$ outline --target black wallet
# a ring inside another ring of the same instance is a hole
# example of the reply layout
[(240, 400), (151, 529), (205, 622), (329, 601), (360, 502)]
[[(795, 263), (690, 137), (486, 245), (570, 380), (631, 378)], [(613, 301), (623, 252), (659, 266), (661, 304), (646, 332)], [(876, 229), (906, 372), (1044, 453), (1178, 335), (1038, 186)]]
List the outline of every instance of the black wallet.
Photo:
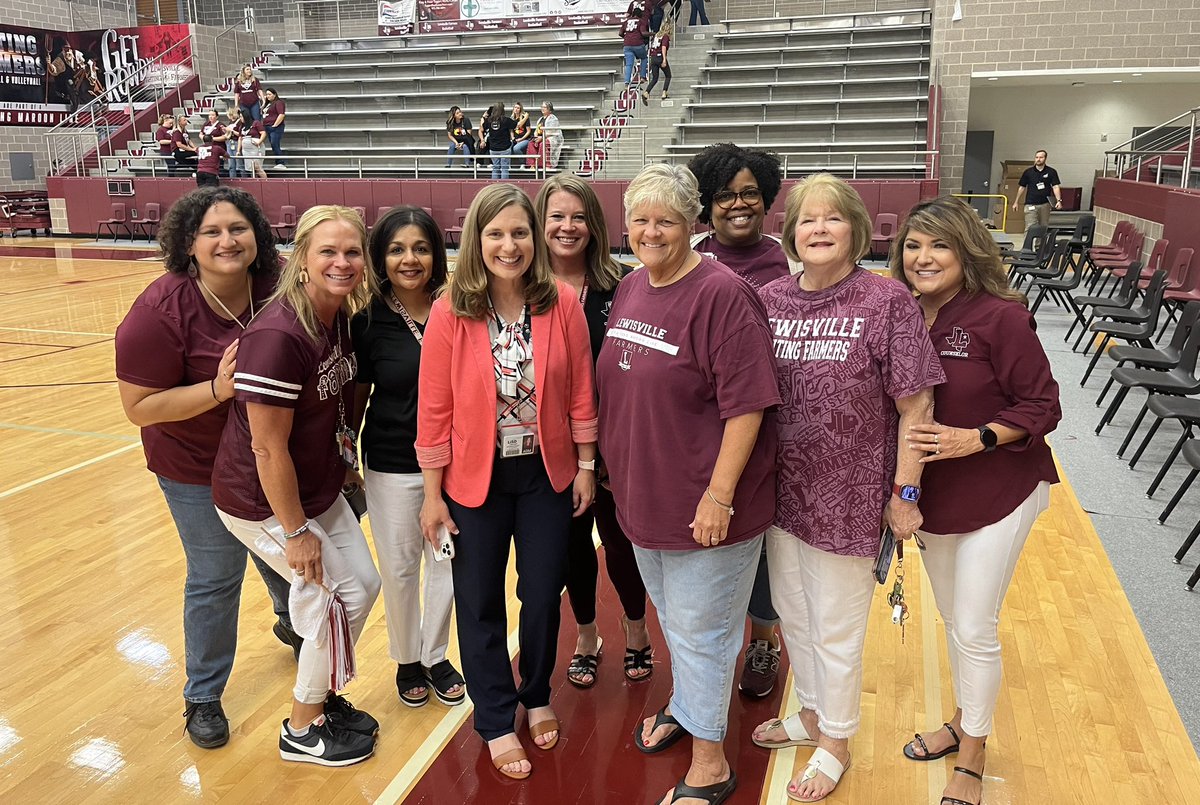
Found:
[(896, 540), (893, 532), (890, 526), (885, 526), (881, 536), (879, 549), (873, 570), (873, 574), (877, 582), (881, 585), (886, 584), (895, 552)]
[(356, 483), (344, 485), (341, 490), (343, 495), (351, 507), (357, 519), (361, 520), (363, 516), (367, 513), (367, 501), (364, 487)]

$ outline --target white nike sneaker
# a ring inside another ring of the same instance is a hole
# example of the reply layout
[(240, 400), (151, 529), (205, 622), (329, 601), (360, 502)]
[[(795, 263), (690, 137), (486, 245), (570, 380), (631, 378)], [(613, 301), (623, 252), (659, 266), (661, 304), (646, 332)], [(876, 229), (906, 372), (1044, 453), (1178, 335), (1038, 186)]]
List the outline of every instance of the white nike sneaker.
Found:
[(348, 766), (364, 761), (374, 754), (376, 742), (374, 737), (338, 727), (322, 716), (309, 726), (307, 732), (299, 736), (293, 735), (288, 728), (288, 720), (284, 721), (281, 728), (279, 743), (281, 759), (291, 761), (312, 763), (327, 766)]

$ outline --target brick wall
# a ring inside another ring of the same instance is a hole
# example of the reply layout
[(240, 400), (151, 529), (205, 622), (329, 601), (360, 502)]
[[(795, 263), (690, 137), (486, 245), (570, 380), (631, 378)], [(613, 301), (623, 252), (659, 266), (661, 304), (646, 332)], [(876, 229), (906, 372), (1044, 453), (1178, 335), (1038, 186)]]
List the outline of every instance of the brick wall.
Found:
[[(951, 21), (955, 0), (935, 0), (932, 58), (944, 89), (941, 176), (943, 192), (957, 192), (961, 189), (972, 72), (1019, 70), (1054, 70), (1084, 68), (1192, 67), (1200, 63), (1200, 4), (1192, 0), (1141, 0), (1136, 4), (1118, 0), (960, 0), (965, 19)], [(1053, 109), (1036, 109), (1029, 112), (1052, 115)]]

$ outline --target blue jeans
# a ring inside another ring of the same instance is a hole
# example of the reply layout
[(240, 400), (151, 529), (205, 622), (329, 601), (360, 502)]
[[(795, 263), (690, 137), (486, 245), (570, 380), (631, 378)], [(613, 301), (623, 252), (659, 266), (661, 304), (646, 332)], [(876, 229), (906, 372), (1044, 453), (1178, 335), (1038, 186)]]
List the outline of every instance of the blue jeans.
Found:
[(512, 153), (515, 155), (525, 156), (530, 143), (532, 139), (524, 139), (513, 144)]
[[(179, 483), (159, 476), (159, 482), (184, 548), (187, 570), (184, 595), (184, 624), (186, 680), (183, 697), (190, 702), (220, 701), (232, 669), (237, 641), (237, 627), (242, 584), (245, 573), (247, 549), (223, 526), (212, 501), (211, 487)], [(253, 557), (271, 596), (275, 613), (290, 626), (288, 614), (288, 582), (257, 557)]]
[(645, 45), (637, 46), (625, 46), (623, 50), (624, 56), (624, 82), (626, 85), (630, 84), (635, 60), (640, 61), (640, 73), (642, 80), (645, 80), (647, 75), (647, 49)]
[(284, 134), (285, 124), (273, 127), (267, 127), (266, 131), (273, 155), (275, 156), (275, 165), (286, 165), (286, 161), (281, 159), (282, 153), (282, 139)]
[(696, 25), (698, 16), (701, 25), (710, 25), (704, 6), (706, 0), (690, 0), (691, 9), (689, 25)]
[(262, 119), (261, 103), (257, 101), (255, 103), (249, 106), (242, 105), (238, 107), (246, 120), (251, 121), (256, 120), (261, 121)]
[(448, 143), (446, 167), (450, 167), (455, 162), (465, 167), (469, 167), (472, 160), (468, 159), (456, 160), (450, 160), (449, 158), (457, 153), (461, 150), (464, 156), (469, 155), (474, 155), (474, 148), (472, 143), (468, 140), (461, 143)]
[(499, 158), (499, 157), (512, 154), (512, 146), (502, 151), (491, 150), (489, 153), (492, 158), (492, 164), (491, 179), (508, 179), (510, 175), (510, 166), (511, 160), (506, 158)]
[(719, 742), (725, 739), (728, 722), (728, 710), (735, 670), (742, 648), (745, 616), (763, 543), (762, 534), (736, 545), (667, 551), (633, 547), (640, 573), (657, 612), (671, 656), (674, 689), (670, 703), (671, 713), (690, 734), (701, 740)]
[(230, 178), (237, 178), (244, 175), (248, 176), (250, 173), (242, 168), (243, 161), (241, 157), (234, 156), (229, 158), (228, 169), (228, 174)]

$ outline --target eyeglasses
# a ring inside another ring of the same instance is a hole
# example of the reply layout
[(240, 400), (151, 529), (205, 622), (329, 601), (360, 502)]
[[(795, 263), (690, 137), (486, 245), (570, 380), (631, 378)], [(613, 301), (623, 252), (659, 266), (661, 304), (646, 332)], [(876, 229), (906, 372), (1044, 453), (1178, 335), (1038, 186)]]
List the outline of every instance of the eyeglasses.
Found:
[(722, 190), (713, 194), (712, 199), (715, 204), (725, 209), (732, 208), (740, 198), (746, 205), (753, 205), (759, 202), (762, 198), (762, 193), (758, 188), (752, 187), (738, 192), (727, 190)]

